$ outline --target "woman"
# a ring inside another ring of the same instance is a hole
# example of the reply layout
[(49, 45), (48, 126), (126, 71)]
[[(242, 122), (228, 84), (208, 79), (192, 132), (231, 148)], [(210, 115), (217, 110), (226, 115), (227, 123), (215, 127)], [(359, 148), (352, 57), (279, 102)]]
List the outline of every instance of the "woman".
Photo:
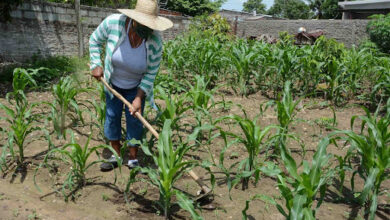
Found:
[[(134, 10), (126, 9), (119, 9), (120, 14), (114, 14), (106, 18), (91, 35), (89, 43), (91, 68), (93, 77), (99, 80), (103, 77), (117, 91), (133, 105), (134, 109), (132, 112), (125, 106), (126, 126), (126, 140), (128, 141), (132, 139), (141, 140), (143, 127), (142, 123), (134, 116), (135, 112), (143, 113), (145, 98), (152, 99), (153, 93), (153, 83), (160, 65), (162, 50), (162, 45), (161, 38), (157, 31), (163, 31), (173, 26), (173, 23), (168, 19), (158, 16), (158, 5), (156, 1), (152, 0), (138, 0)], [(106, 89), (106, 119), (104, 127), (104, 133), (111, 145), (119, 155), (121, 146), (121, 120), (123, 109), (123, 103)], [(138, 166), (137, 153), (139, 147), (128, 142), (129, 150), (129, 159), (126, 165), (130, 168)], [(107, 162), (101, 165), (101, 171), (108, 171), (118, 166), (115, 158), (113, 155)], [(107, 46), (105, 49), (104, 70), (100, 57), (103, 45)]]

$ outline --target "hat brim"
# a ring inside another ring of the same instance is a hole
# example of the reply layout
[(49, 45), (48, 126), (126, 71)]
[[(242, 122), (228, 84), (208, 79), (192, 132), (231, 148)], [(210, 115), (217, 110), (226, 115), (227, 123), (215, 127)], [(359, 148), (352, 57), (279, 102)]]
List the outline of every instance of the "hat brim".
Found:
[(117, 9), (119, 12), (133, 19), (139, 23), (148, 27), (154, 30), (161, 31), (163, 31), (173, 27), (173, 23), (169, 19), (159, 16), (155, 16), (136, 11), (137, 10), (129, 9)]

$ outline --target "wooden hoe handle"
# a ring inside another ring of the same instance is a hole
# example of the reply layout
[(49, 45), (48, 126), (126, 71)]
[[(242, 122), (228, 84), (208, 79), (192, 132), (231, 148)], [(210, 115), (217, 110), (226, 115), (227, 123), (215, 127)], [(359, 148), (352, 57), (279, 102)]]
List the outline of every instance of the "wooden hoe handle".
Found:
[[(108, 90), (112, 93), (126, 105), (127, 105), (129, 109), (133, 111), (134, 108), (133, 107), (130, 102), (129, 102), (120, 94), (117, 91), (110, 87), (110, 85), (102, 78), (101, 77), (101, 81)], [(143, 124), (144, 126), (148, 128), (148, 130), (157, 138), (155, 139), (159, 139), (159, 135), (158, 133), (148, 122), (139, 112), (136, 112), (135, 115)], [(205, 192), (203, 193), (207, 193), (211, 191), (212, 190), (208, 188), (206, 184), (205, 185), (201, 179), (200, 179), (196, 173), (191, 170), (190, 169), (189, 174), (197, 183), (202, 189)]]

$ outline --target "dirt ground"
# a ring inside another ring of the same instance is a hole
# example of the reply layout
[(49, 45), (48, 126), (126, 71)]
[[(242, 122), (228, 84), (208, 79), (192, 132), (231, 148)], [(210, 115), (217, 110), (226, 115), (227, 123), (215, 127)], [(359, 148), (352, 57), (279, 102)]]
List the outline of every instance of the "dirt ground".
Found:
[[(138, 182), (132, 185), (128, 204), (123, 196), (129, 172), (128, 168), (123, 166), (120, 174), (118, 169), (115, 170), (118, 176), (115, 183), (114, 172), (100, 172), (98, 164), (94, 165), (87, 173), (92, 182), (77, 192), (74, 201), (65, 202), (61, 193), (57, 191), (69, 167), (59, 162), (58, 174), (49, 173), (48, 169), (40, 169), (37, 173), (36, 179), (41, 191), (36, 188), (33, 179), (37, 165), (41, 162), (44, 154), (48, 148), (47, 142), (36, 132), (30, 136), (32, 142), (27, 145), (26, 152), (27, 161), (31, 162), (26, 173), (8, 173), (0, 179), (0, 219), (130, 219), (164, 219), (156, 210), (153, 201), (158, 200), (159, 195), (158, 190), (145, 182)], [(206, 219), (241, 219), (246, 200), (258, 194), (272, 196), (284, 207), (284, 203), (278, 191), (276, 179), (263, 176), (255, 187), (251, 182), (248, 189), (242, 191), (240, 185), (231, 191), (231, 201), (229, 197), (228, 190), (225, 179), (218, 169), (214, 169), (217, 183), (213, 193), (214, 199), (204, 203), (201, 215)], [(318, 99), (305, 99), (299, 109), (296, 117), (300, 120), (292, 125), (291, 131), (297, 134), (304, 141), (307, 152), (304, 159), (310, 160), (320, 139), (329, 133), (325, 128), (321, 128), (315, 121), (320, 118), (333, 118), (333, 113), (324, 100)], [(328, 191), (324, 202), (317, 212), (317, 218), (325, 220), (332, 219), (363, 219), (363, 208), (339, 198), (336, 188), (332, 186)], [(249, 219), (284, 219), (273, 205), (258, 199), (252, 201), (248, 211)], [(259, 93), (255, 93), (247, 98), (226, 94), (224, 100), (243, 105), (251, 119), (259, 112), (259, 104), (269, 101)], [(337, 129), (350, 129), (350, 120), (353, 115), (362, 115), (363, 111), (357, 106), (351, 104), (341, 108), (336, 109), (337, 121)], [(223, 140), (217, 138), (208, 146), (201, 146), (198, 151), (188, 153), (199, 158), (211, 160), (207, 148), (211, 148), (211, 153), (217, 161), (223, 145)], [(230, 148), (225, 155), (226, 167), (245, 158), (246, 154), (243, 146), (238, 145)], [(189, 176), (185, 176), (175, 185), (179, 189), (194, 195), (199, 188)], [(90, 133), (90, 128), (87, 120), (86, 125), (78, 124), (72, 128), (79, 143), (84, 145)], [(390, 219), (389, 209), (384, 208), (388, 206), (390, 198), (381, 195), (378, 202), (378, 209), (376, 219)], [(267, 110), (259, 120), (260, 125), (277, 124), (277, 118), (273, 108)], [(238, 107), (232, 106), (229, 110), (225, 111), (218, 107), (212, 111), (213, 117), (219, 117), (223, 115), (236, 114), (243, 115)], [(50, 92), (32, 92), (27, 95), (30, 101), (51, 100)], [(299, 145), (289, 144), (295, 159), (301, 161), (303, 154)], [(189, 213), (174, 207), (174, 219), (190, 219)], [(330, 145), (327, 152), (339, 155), (344, 155), (347, 150)], [(96, 146), (105, 142), (97, 136), (98, 130), (93, 130), (94, 134), (90, 146)], [(220, 124), (223, 128), (239, 134), (241, 130), (238, 125)], [(208, 182), (209, 177), (201, 167), (193, 169)], [(344, 185), (346, 187), (344, 196), (348, 196), (348, 191), (350, 184), (348, 176)], [(55, 147), (61, 147), (67, 142), (55, 140)], [(384, 182), (383, 187), (389, 189), (390, 182)], [(362, 186), (362, 181), (358, 179), (357, 184), (358, 188)], [(6, 103), (5, 98), (0, 98), (0, 103)], [(0, 126), (5, 127), (5, 122), (0, 122)], [(4, 112), (0, 112), (0, 116), (5, 116)], [(139, 177), (147, 177), (139, 173)], [(79, 98), (86, 99), (87, 95)], [(42, 112), (49, 111), (43, 108)], [(217, 95), (216, 100), (221, 100)], [(92, 159), (98, 159), (94, 155)], [(4, 137), (0, 143), (5, 141)], [(143, 157), (141, 152), (139, 158)]]

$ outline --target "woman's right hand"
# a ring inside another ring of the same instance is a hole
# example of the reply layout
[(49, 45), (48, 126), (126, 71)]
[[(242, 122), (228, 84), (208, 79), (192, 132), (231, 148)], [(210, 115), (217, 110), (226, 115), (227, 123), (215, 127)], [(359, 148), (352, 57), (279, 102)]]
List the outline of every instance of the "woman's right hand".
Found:
[(102, 67), (99, 66), (97, 67), (96, 68), (92, 70), (92, 76), (99, 81), (100, 81), (103, 76), (103, 71)]

